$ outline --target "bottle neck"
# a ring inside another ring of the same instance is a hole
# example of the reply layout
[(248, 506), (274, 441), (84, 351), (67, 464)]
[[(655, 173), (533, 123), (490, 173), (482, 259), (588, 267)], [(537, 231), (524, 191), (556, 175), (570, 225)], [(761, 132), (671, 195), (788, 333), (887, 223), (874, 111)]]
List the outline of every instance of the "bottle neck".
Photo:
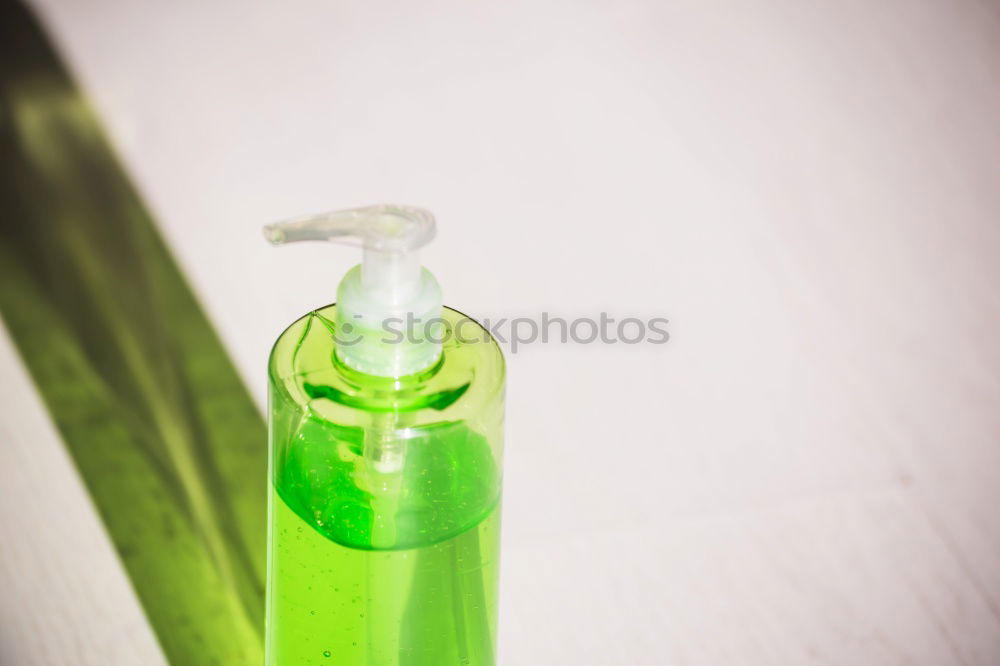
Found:
[(357, 266), (348, 272), (338, 289), (336, 324), (336, 336), (337, 356), (343, 364), (362, 373), (382, 377), (401, 377), (420, 372), (433, 365), (439, 360), (444, 336), (442, 314), (442, 299), (440, 287), (431, 273), (417, 265), (418, 277), (415, 288), (405, 295), (399, 291), (380, 292), (365, 285), (364, 266)]

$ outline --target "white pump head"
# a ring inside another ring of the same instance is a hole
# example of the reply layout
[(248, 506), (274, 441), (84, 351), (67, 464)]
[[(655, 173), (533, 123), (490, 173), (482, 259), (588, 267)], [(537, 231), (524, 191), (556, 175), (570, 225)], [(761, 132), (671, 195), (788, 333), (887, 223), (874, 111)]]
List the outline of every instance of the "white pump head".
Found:
[(273, 245), (313, 239), (362, 246), (363, 262), (349, 271), (340, 283), (337, 294), (336, 343), (337, 356), (344, 364), (363, 373), (387, 377), (398, 377), (416, 373), (434, 364), (441, 355), (441, 327), (442, 299), (440, 287), (432, 274), (420, 266), (417, 251), (433, 239), (435, 234), (435, 220), (428, 211), (413, 207), (384, 204), (300, 218), (266, 226), (263, 233)]

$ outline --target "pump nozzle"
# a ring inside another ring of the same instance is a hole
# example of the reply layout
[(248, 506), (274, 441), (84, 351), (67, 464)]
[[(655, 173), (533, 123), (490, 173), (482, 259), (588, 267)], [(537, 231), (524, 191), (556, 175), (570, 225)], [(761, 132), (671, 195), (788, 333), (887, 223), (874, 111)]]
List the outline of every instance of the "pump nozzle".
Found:
[(411, 252), (429, 243), (435, 237), (435, 223), (433, 215), (424, 209), (406, 206), (381, 204), (372, 206), (325, 213), (297, 218), (265, 226), (264, 231), (266, 238), (274, 245), (307, 240), (331, 241), (349, 245), (360, 245), (366, 249), (389, 252)]
[(428, 211), (414, 207), (383, 204), (304, 217), (269, 225), (264, 228), (265, 237), (274, 245), (313, 239), (363, 247), (363, 263), (347, 273), (338, 288), (336, 344), (338, 359), (358, 371), (380, 376), (396, 377), (419, 372), (436, 362), (441, 352), (441, 338), (438, 330), (442, 304), (440, 288), (432, 275), (420, 266), (417, 250), (435, 237), (434, 217)]

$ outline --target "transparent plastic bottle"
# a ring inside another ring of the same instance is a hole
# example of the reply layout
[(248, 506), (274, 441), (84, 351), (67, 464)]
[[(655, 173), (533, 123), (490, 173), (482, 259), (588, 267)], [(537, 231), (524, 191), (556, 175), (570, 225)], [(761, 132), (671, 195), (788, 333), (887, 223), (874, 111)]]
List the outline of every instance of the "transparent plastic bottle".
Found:
[[(411, 301), (419, 289), (395, 290), (404, 295), (374, 317), (349, 294), (346, 304), (312, 311), (291, 325), (276, 341), (269, 364), (270, 499), (266, 659), (269, 666), (324, 664), (351, 666), (488, 666), (494, 664), (496, 641), (504, 381), (504, 361), (498, 345), (480, 325), (455, 310)], [(406, 327), (397, 320), (414, 311), (440, 311), (439, 320)], [(375, 339), (373, 323), (382, 315), (394, 321)], [(395, 252), (413, 252), (412, 239)], [(370, 232), (371, 219), (362, 217), (360, 224)], [(366, 313), (345, 318), (344, 309)]]

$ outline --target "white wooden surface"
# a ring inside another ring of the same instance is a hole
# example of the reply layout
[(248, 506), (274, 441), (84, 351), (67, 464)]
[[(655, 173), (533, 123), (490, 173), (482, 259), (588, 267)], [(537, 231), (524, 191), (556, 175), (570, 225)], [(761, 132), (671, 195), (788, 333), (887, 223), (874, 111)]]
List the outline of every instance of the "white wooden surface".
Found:
[[(440, 237), (425, 254), (450, 303), (477, 316), (667, 316), (673, 340), (663, 347), (533, 345), (510, 359), (501, 655), (505, 666), (602, 664), (977, 664), (1000, 664), (1000, 350), (995, 341), (1000, 299), (1000, 6), (984, 1), (847, 1), (401, 2), (140, 2), (36, 0), (102, 115), (119, 150), (261, 406), (268, 346), (284, 325), (310, 307), (332, 300), (336, 282), (355, 257), (337, 247), (270, 249), (259, 236), (259, 225), (287, 215), (382, 200), (428, 205), (439, 214)], [(2, 534), (25, 533), (5, 549), (2, 581), (40, 579), (35, 595), (0, 595), (4, 663), (66, 663), (52, 647), (85, 644), (95, 634), (116, 647), (80, 653), (84, 664), (152, 663), (154, 650), (135, 628), (136, 603), (125, 593), (112, 597), (121, 614), (111, 619), (69, 588), (77, 554), (47, 547), (52, 534), (34, 527), (52, 506), (14, 501), (18, 491), (3, 483)], [(42, 438), (56, 457), (49, 425), (4, 403), (5, 457), (19, 462)], [(75, 506), (84, 502), (69, 473), (48, 484)], [(93, 546), (88, 558), (111, 572), (111, 551)], [(93, 543), (102, 538), (91, 516), (86, 530)]]

